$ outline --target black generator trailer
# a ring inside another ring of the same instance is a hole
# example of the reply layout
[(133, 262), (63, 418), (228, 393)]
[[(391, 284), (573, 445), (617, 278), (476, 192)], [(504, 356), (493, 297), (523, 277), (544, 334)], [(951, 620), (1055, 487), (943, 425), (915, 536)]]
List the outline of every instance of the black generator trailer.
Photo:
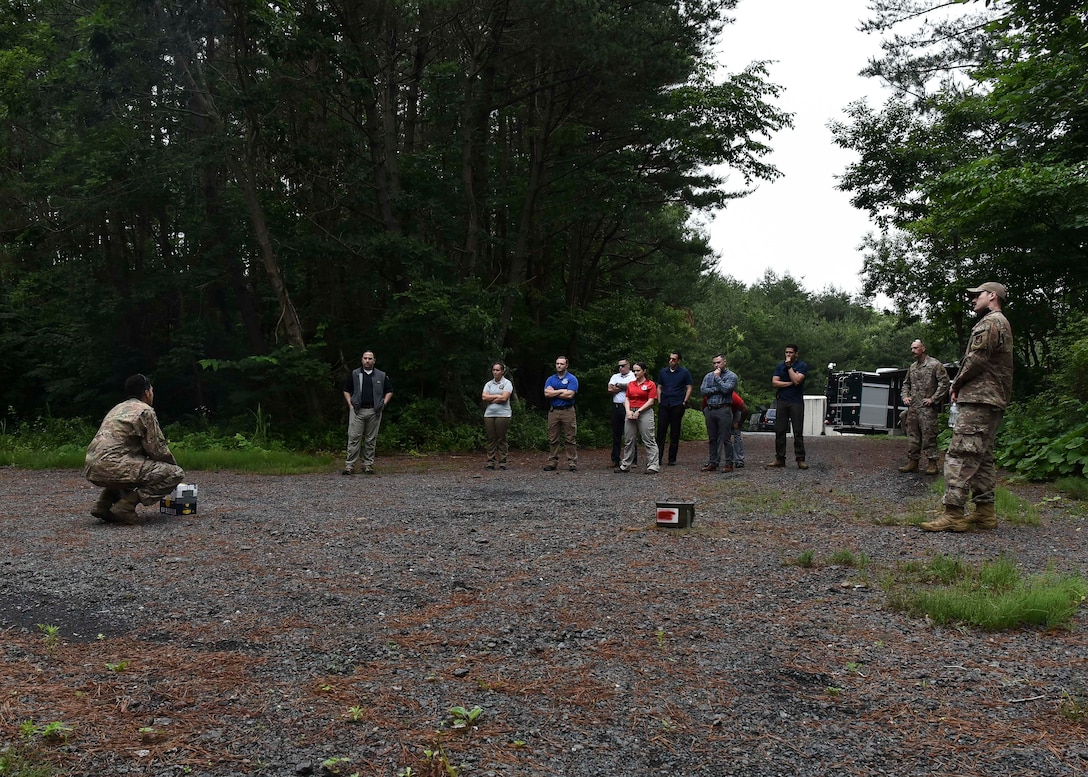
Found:
[[(838, 432), (861, 434), (890, 433), (901, 429), (901, 417), (906, 408), (901, 399), (903, 383), (907, 374), (907, 368), (882, 368), (872, 372), (856, 371), (828, 372), (826, 425)], [(950, 379), (954, 378), (958, 370), (958, 362), (945, 365)]]
[(901, 400), (901, 392), (907, 369), (887, 368), (872, 372), (854, 371), (829, 373), (827, 394), (828, 404), (826, 423), (837, 432), (861, 434), (889, 433), (901, 428), (900, 416), (905, 407)]

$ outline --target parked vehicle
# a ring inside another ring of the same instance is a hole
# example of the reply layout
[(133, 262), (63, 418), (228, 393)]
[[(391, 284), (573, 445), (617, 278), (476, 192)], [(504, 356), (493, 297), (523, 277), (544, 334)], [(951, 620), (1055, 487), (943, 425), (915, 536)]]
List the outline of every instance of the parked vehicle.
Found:
[(761, 408), (759, 413), (753, 413), (749, 421), (749, 431), (773, 432), (776, 415), (776, 409), (772, 407), (770, 408)]

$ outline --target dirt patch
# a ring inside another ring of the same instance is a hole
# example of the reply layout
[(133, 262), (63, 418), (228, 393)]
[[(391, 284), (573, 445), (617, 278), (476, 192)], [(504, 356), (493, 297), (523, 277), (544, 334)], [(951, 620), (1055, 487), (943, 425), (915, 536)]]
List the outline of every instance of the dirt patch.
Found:
[[(1088, 693), (1083, 611), (1072, 631), (988, 633), (933, 626), (888, 610), (877, 580), (898, 562), (950, 553), (973, 563), (1006, 554), (1027, 571), (1083, 571), (1088, 541), (1083, 514), (1044, 499), (1047, 489), (1024, 489), (1042, 513), (1040, 527), (1001, 525), (991, 533), (927, 535), (908, 523), (940, 502), (926, 477), (895, 472), (904, 443), (880, 438), (812, 438), (808, 471), (763, 469), (773, 453), (771, 435), (748, 435), (748, 467), (730, 474), (699, 472), (706, 446), (685, 443), (678, 464), (655, 476), (613, 474), (607, 451), (584, 451), (577, 472), (541, 472), (542, 455), (517, 454), (506, 472), (483, 471), (483, 457), (379, 458), (377, 475), (277, 477), (198, 472), (200, 514), (194, 517), (156, 517), (141, 527), (104, 526), (86, 514), (95, 492), (76, 472), (0, 471), (0, 519), (9, 555), (0, 561), (0, 625), (4, 635), (0, 737), (15, 741), (21, 721), (65, 721), (73, 732), (43, 749), (68, 774), (157, 775), (451, 774), (472, 775), (1078, 775), (1088, 771), (1087, 728), (1059, 714), (1064, 693)], [(653, 528), (656, 500), (695, 499), (695, 525), (689, 532)], [(866, 570), (835, 566), (831, 558), (844, 549), (871, 559)], [(786, 563), (808, 549), (815, 555), (811, 569)], [(36, 624), (60, 627), (53, 645)], [(450, 709), (483, 710), (473, 721)]]

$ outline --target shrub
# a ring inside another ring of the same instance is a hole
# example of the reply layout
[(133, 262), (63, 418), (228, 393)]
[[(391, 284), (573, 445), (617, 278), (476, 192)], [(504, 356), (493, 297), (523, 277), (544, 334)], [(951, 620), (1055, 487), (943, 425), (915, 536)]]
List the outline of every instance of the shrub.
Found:
[(998, 464), (1030, 480), (1052, 480), (1059, 477), (1084, 476), (1088, 460), (1088, 405), (1071, 398), (1058, 396), (1052, 392), (1047, 392), (1022, 404), (1012, 406), (1006, 414), (995, 455)]

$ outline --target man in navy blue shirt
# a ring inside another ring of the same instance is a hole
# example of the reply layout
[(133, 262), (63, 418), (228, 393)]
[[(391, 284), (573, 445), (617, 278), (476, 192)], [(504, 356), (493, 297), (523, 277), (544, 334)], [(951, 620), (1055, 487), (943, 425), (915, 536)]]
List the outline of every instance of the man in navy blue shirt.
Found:
[(554, 471), (558, 468), (560, 446), (564, 448), (569, 471), (573, 472), (577, 470), (577, 449), (576, 440), (577, 426), (575, 406), (575, 398), (579, 388), (578, 379), (568, 371), (568, 358), (560, 355), (555, 362), (556, 374), (549, 377), (545, 382), (544, 395), (549, 405), (547, 431), (548, 429), (550, 455), (547, 464), (542, 468), (546, 471)]
[(658, 377), (658, 403), (659, 407), (657, 437), (660, 464), (665, 452), (665, 439), (671, 435), (671, 439), (668, 450), (668, 465), (672, 466), (676, 464), (682, 424), (682, 419), (693, 389), (693, 380), (689, 371), (680, 365), (681, 357), (680, 351), (672, 351), (669, 356), (668, 366), (661, 370)]
[(776, 366), (772, 378), (772, 386), (776, 389), (775, 448), (775, 461), (767, 465), (768, 468), (784, 467), (786, 456), (786, 438), (788, 427), (792, 424), (794, 443), (794, 452), (798, 467), (802, 469), (807, 469), (804, 441), (804, 382), (809, 368), (807, 364), (800, 359), (798, 345), (788, 343), (785, 348), (785, 360)]

